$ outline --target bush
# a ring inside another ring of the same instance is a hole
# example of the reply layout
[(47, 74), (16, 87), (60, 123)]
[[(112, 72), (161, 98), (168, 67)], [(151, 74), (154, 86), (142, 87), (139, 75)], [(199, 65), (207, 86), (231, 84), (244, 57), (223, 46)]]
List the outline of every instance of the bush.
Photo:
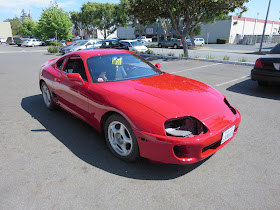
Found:
[(174, 56), (174, 53), (172, 52), (170, 52), (166, 55), (170, 56)]
[(59, 52), (59, 48), (55, 46), (49, 46), (47, 50), (48, 50), (49, 53), (58, 53)]
[[(45, 43), (50, 46), (56, 46), (56, 42), (52, 41), (50, 42)], [(58, 42), (57, 41), (57, 45), (58, 47), (62, 47), (64, 45), (62, 43)]]
[(153, 48), (157, 48), (158, 46), (154, 44), (149, 44), (149, 47)]
[(229, 43), (229, 39), (223, 39), (219, 38), (221, 39), (217, 39), (217, 44), (224, 44)]
[(186, 57), (186, 54), (181, 54), (178, 56), (182, 57)]
[(247, 62), (247, 59), (244, 57), (240, 58), (237, 60), (240, 62)]
[(206, 56), (206, 59), (215, 59), (215, 57), (209, 54)]
[(229, 60), (231, 58), (229, 56), (225, 55), (223, 58), (223, 60)]
[(148, 49), (146, 53), (149, 54), (154, 54), (154, 52), (150, 49)]

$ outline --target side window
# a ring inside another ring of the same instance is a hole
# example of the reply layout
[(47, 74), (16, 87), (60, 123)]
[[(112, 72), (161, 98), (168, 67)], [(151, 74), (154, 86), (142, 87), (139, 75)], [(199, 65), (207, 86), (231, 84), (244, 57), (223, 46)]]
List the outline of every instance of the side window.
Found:
[(86, 73), (85, 69), (84, 64), (81, 58), (73, 57), (69, 59), (65, 66), (64, 71), (67, 73), (79, 73), (83, 79), (84, 81), (88, 81), (86, 74)]
[(64, 61), (65, 61), (65, 58), (64, 58), (60, 60), (56, 63), (56, 67), (58, 70), (62, 70)]

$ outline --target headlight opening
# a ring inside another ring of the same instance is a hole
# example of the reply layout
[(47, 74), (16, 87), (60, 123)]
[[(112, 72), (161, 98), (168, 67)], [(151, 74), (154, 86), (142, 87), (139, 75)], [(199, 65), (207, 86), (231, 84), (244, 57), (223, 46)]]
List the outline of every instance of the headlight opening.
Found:
[(166, 121), (164, 126), (165, 126), (166, 135), (169, 136), (183, 137), (187, 137), (196, 136), (207, 132), (207, 129), (205, 125), (194, 117), (188, 116), (188, 117), (173, 119)]

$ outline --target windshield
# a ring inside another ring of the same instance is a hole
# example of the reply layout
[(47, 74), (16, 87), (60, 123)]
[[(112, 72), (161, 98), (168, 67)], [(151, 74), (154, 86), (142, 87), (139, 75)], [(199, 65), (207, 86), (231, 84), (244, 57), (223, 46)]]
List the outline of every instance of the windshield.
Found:
[[(72, 45), (75, 46), (79, 45), (82, 41), (77, 41)], [(68, 44), (68, 46), (69, 46), (69, 45)]]
[(272, 48), (270, 52), (268, 53), (271, 54), (280, 54), (280, 43), (278, 44)]
[(143, 44), (137, 41), (133, 42), (130, 42), (132, 46), (139, 46), (143, 45)]
[(86, 44), (88, 41), (82, 41), (78, 43), (77, 46), (81, 46)]
[(87, 59), (87, 64), (91, 75), (94, 82), (110, 82), (128, 80), (141, 78), (153, 76), (158, 75), (163, 73), (155, 67), (144, 59), (137, 55), (131, 54), (111, 54), (109, 55), (94, 56)]

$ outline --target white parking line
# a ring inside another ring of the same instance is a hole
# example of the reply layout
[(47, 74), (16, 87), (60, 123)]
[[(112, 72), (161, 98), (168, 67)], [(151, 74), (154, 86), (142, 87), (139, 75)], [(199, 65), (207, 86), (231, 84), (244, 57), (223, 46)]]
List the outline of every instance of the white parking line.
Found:
[(222, 83), (215, 85), (216, 87), (231, 83), (242, 79), (250, 77), (250, 75), (246, 75), (248, 76), (244, 76), (233, 80), (231, 80), (227, 82)]
[(191, 70), (202, 68), (212, 66), (223, 64), (224, 63), (216, 63), (214, 64), (208, 65), (196, 67), (184, 70), (180, 71), (170, 72), (171, 73), (177, 73)]

